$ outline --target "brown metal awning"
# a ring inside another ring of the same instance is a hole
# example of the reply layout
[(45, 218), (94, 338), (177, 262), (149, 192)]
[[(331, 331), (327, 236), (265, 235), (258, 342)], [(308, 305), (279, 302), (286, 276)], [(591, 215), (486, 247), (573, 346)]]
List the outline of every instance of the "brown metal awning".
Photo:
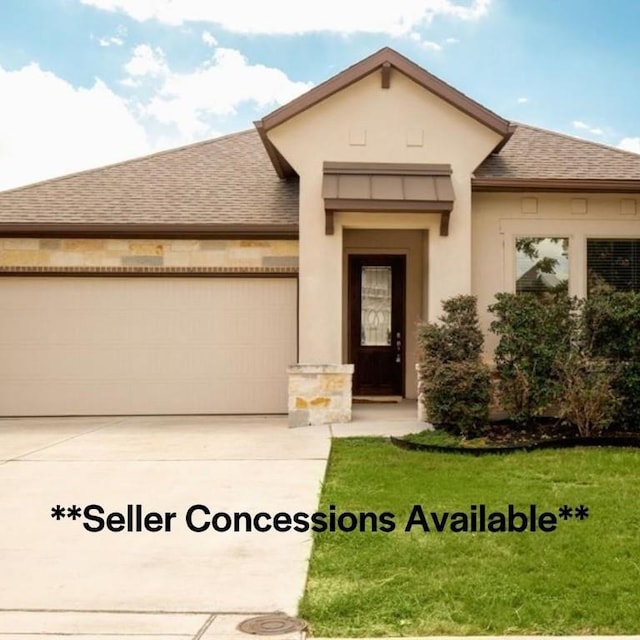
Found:
[(325, 162), (323, 166), (323, 195), (325, 203), (326, 223), (326, 234), (330, 235), (334, 233), (334, 212), (432, 213), (441, 213), (440, 235), (444, 236), (448, 235), (449, 216), (454, 204), (454, 193), (451, 178), (451, 165), (445, 164), (345, 163)]

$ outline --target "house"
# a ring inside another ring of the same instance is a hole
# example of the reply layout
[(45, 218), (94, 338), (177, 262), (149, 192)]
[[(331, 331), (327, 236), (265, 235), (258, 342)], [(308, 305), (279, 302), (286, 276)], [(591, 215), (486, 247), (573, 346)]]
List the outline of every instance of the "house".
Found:
[[(416, 396), (416, 321), (439, 317), (441, 300), (464, 292), (477, 295), (485, 331), (490, 320), (485, 311), (497, 291), (515, 291), (518, 240), (547, 241), (567, 247), (569, 294), (588, 296), (592, 280), (615, 282), (621, 263), (640, 273), (640, 156), (503, 119), (391, 49), (384, 48), (254, 123), (256, 129), (0, 193), (0, 415), (32, 415), (289, 413), (291, 425), (349, 420), (353, 396)], [(637, 279), (622, 278), (619, 286), (640, 288)]]
[(554, 274), (541, 271), (540, 268), (534, 265), (516, 280), (516, 293), (526, 293), (543, 294), (549, 292), (554, 292), (560, 290), (563, 285), (563, 281)]

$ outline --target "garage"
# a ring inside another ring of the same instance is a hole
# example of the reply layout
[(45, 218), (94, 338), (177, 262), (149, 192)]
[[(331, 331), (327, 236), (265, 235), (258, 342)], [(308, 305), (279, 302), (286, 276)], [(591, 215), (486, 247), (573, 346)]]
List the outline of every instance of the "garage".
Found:
[(12, 277), (0, 278), (0, 416), (287, 413), (287, 366), (297, 361), (297, 279), (290, 277)]

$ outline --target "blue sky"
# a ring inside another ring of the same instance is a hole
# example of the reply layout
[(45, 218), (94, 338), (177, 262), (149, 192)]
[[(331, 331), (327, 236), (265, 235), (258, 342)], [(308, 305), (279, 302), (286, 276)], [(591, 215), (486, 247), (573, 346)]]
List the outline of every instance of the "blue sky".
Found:
[(258, 118), (383, 46), (390, 46), (505, 118), (640, 152), (640, 38), (636, 37), (640, 18), (640, 0), (396, 0), (386, 3), (363, 0), (324, 0), (319, 3), (282, 0), (0, 0), (0, 189), (11, 187), (248, 128)]

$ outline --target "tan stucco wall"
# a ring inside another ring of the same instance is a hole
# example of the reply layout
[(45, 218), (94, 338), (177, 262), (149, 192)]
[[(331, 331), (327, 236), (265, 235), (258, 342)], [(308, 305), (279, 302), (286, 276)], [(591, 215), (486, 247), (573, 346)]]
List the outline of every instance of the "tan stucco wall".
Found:
[(297, 267), (298, 242), (294, 240), (138, 240), (116, 239), (72, 239), (0, 238), (0, 267), (84, 267), (88, 268), (103, 267), (193, 267), (248, 268)]
[[(343, 343), (342, 319), (343, 255), (343, 229), (358, 227), (379, 228), (418, 228), (429, 230), (430, 276), (425, 296), (428, 300), (429, 318), (437, 317), (441, 299), (471, 290), (471, 258), (470, 173), (499, 142), (499, 136), (425, 90), (398, 72), (392, 72), (390, 89), (381, 89), (379, 72), (375, 72), (270, 131), (268, 135), (300, 176), (300, 362), (317, 363), (342, 363)], [(322, 161), (421, 163), (447, 163), (452, 165), (455, 200), (448, 237), (439, 237), (439, 215), (337, 214), (334, 236), (325, 236), (325, 216), (322, 195)]]
[(426, 314), (426, 301), (423, 296), (423, 282), (427, 281), (427, 253), (428, 236), (426, 231), (368, 230), (344, 229), (343, 284), (343, 298), (342, 302), (343, 322), (343, 361), (348, 362), (348, 256), (354, 254), (393, 254), (406, 256), (406, 306), (404, 335), (405, 345), (405, 396), (409, 398), (417, 398), (417, 381), (415, 367), (417, 359), (417, 324)]
[(622, 194), (478, 193), (473, 195), (473, 237), (472, 264), (473, 268), (472, 289), (478, 300), (482, 326), (487, 336), (487, 351), (492, 351), (496, 342), (494, 336), (487, 331), (492, 317), (486, 311), (487, 306), (493, 302), (495, 293), (502, 291), (515, 292), (515, 238), (519, 236), (542, 237), (569, 237), (569, 294), (581, 297), (586, 296), (586, 238), (640, 238), (640, 198)]

